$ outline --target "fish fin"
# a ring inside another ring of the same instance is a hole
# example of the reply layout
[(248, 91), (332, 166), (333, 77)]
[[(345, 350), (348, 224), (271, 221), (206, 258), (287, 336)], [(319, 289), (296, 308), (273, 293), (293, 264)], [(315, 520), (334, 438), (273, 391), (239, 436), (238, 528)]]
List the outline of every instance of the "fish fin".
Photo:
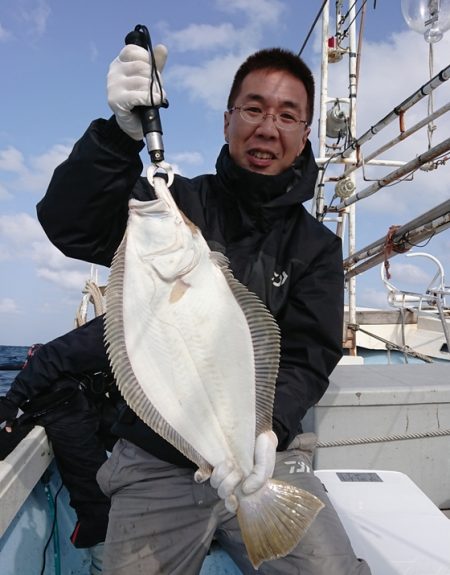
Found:
[(248, 496), (239, 496), (239, 507), (237, 513), (239, 525), (249, 558), (256, 570), (264, 562), (285, 556), (294, 549), (305, 534), (319, 512), (324, 506), (323, 502), (315, 496), (308, 492), (282, 481), (271, 479), (259, 490)]
[(245, 316), (250, 330), (253, 346), (255, 366), (256, 412), (256, 436), (265, 431), (272, 428), (272, 417), (275, 388), (280, 358), (280, 333), (278, 325), (271, 313), (258, 296), (249, 290), (235, 278), (229, 266), (229, 260), (222, 254), (218, 252), (212, 252), (211, 257), (216, 264), (221, 269), (234, 296)]
[(106, 299), (106, 305), (104, 339), (109, 360), (118, 388), (125, 401), (141, 420), (150, 427), (200, 468), (205, 475), (211, 467), (201, 455), (179, 434), (173, 428), (148, 399), (136, 378), (129, 359), (126, 346), (123, 313), (123, 279), (125, 271), (125, 261), (127, 236), (126, 233), (114, 256), (105, 295)]
[(229, 260), (223, 253), (215, 251), (211, 251), (210, 253), (210, 257), (213, 262), (220, 268), (224, 271), (224, 269), (228, 269), (230, 273), (232, 273), (230, 269), (230, 264)]

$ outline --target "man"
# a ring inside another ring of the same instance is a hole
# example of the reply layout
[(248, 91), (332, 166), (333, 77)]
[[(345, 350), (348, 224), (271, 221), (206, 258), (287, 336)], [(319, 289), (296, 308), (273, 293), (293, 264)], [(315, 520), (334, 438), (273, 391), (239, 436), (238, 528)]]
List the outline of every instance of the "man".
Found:
[[(277, 320), (281, 333), (281, 358), (273, 415), (273, 432), (268, 432), (256, 446), (251, 489), (255, 491), (272, 475), (316, 494), (326, 505), (296, 549), (288, 557), (264, 563), (257, 572), (265, 574), (339, 575), (370, 574), (367, 564), (355, 557), (346, 535), (319, 481), (312, 474), (311, 456), (314, 445), (309, 434), (301, 434), (301, 419), (326, 391), (329, 375), (341, 356), (343, 285), (341, 241), (307, 212), (301, 203), (312, 198), (317, 170), (308, 139), (313, 112), (314, 82), (310, 70), (296, 55), (278, 48), (258, 52), (246, 60), (235, 76), (224, 117), (225, 141), (216, 164), (217, 172), (192, 179), (176, 176), (170, 190), (184, 214), (200, 228), (210, 247), (227, 255), (235, 277), (261, 298)], [(247, 557), (234, 512), (233, 493), (242, 476), (225, 462), (213, 470), (210, 482), (196, 483), (192, 464), (148, 428), (128, 409), (113, 430), (121, 437), (107, 463), (99, 470), (98, 479), (102, 488), (112, 499), (103, 565), (105, 575), (162, 574), (197, 574), (214, 536), (245, 574), (255, 572)], [(110, 66), (108, 78), (108, 101), (115, 115), (109, 120), (95, 120), (64, 163), (56, 169), (45, 197), (38, 205), (38, 216), (51, 241), (69, 256), (109, 266), (126, 227), (128, 198), (132, 196), (144, 200), (154, 197), (148, 181), (140, 176), (142, 165), (139, 157), (143, 134), (138, 117), (132, 111), (135, 106), (161, 103), (163, 96), (159, 82), (149, 81), (155, 73), (146, 50), (133, 45), (126, 46)], [(160, 73), (165, 61), (165, 48), (155, 47), (155, 60)]]
[(5, 396), (0, 398), (0, 424), (6, 421), (6, 431), (11, 432), (20, 408), (25, 412), (18, 420), (19, 424), (35, 423), (43, 426), (51, 443), (57, 466), (63, 482), (69, 493), (71, 506), (76, 510), (77, 522), (70, 539), (76, 548), (92, 548), (105, 540), (110, 502), (100, 489), (96, 481), (96, 473), (107, 458), (107, 450), (111, 450), (116, 440), (110, 433), (110, 426), (115, 418), (117, 391), (114, 385), (105, 350), (99, 343), (103, 336), (103, 317), (99, 317), (43, 345), (35, 346), (33, 354), (27, 358), (25, 365), (15, 378)]

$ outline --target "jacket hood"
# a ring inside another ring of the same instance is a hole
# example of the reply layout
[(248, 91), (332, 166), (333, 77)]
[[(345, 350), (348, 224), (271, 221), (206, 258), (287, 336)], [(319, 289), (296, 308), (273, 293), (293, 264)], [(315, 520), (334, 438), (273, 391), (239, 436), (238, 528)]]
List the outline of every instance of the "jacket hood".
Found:
[(229, 198), (233, 198), (248, 215), (261, 226), (266, 227), (272, 220), (277, 218), (291, 206), (298, 205), (309, 200), (313, 197), (318, 168), (313, 156), (310, 142), (308, 140), (302, 153), (291, 167), (278, 175), (264, 175), (253, 172), (238, 166), (230, 156), (227, 144), (223, 146), (216, 163), (217, 176), (222, 190)]

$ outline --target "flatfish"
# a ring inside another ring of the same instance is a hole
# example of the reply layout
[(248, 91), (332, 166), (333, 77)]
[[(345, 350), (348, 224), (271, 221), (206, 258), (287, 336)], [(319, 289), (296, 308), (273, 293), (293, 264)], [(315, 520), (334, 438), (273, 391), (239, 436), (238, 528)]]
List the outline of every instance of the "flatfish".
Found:
[[(280, 350), (280, 337), (277, 323), (262, 302), (235, 279), (224, 256), (211, 251), (201, 233), (179, 210), (164, 179), (152, 173), (148, 176), (154, 187), (157, 199), (148, 201), (130, 200), (127, 229), (113, 260), (106, 295), (105, 339), (111, 365), (119, 388), (126, 402), (143, 421), (197, 465), (201, 476), (208, 479), (213, 468), (227, 458), (242, 471), (244, 480), (252, 471), (255, 440), (258, 434), (272, 428), (272, 413)], [(263, 488), (251, 495), (243, 495), (238, 486), (236, 494), (239, 502), (237, 517), (249, 557), (255, 568), (265, 561), (285, 555), (295, 547), (324, 504), (311, 494), (280, 481), (269, 480)]]

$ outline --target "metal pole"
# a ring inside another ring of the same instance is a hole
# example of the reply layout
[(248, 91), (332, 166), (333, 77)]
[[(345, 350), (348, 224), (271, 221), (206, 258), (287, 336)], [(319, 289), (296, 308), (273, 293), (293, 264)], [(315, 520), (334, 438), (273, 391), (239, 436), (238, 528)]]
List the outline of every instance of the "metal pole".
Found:
[[(450, 227), (450, 200), (448, 200), (400, 227), (393, 235), (392, 244), (402, 247), (402, 252), (412, 247), (412, 245), (439, 233)], [(344, 260), (344, 268), (348, 270), (345, 277), (350, 278), (356, 276), (382, 262), (386, 258), (385, 249), (386, 236), (383, 237), (355, 253)], [(394, 257), (398, 252), (393, 251), (388, 257)], [(354, 266), (363, 260), (367, 260), (355, 267)]]
[(450, 138), (448, 138), (434, 147), (428, 150), (403, 166), (387, 175), (362, 191), (355, 194), (350, 197), (343, 200), (336, 208), (336, 210), (341, 210), (350, 205), (377, 192), (382, 188), (392, 183), (396, 180), (409, 174), (422, 165), (432, 160), (450, 150)]
[(368, 141), (390, 123), (397, 118), (423, 98), (429, 95), (432, 91), (450, 78), (450, 64), (419, 89), (393, 110), (358, 139), (353, 142), (347, 149), (342, 152), (342, 157), (345, 157), (351, 154), (352, 150), (355, 150), (361, 147), (361, 145)]
[[(356, 128), (357, 75), (356, 31), (356, 4), (353, 0), (349, 0), (349, 7), (348, 16), (351, 23), (349, 30), (349, 94), (350, 98), (349, 111), (349, 118), (350, 134), (356, 134)], [(348, 220), (348, 249), (351, 256), (356, 250), (356, 213), (355, 206), (351, 205), (349, 209)], [(351, 276), (348, 280), (349, 323), (356, 324), (356, 278)], [(356, 165), (357, 159), (354, 149), (349, 155)], [(357, 354), (356, 344), (349, 352), (353, 355)], [(355, 175), (353, 172), (350, 176), (352, 183), (355, 184)]]
[(396, 165), (400, 166), (405, 164), (406, 162), (395, 161), (373, 160), (376, 157), (381, 153), (389, 149), (398, 143), (404, 140), (434, 120), (450, 110), (450, 102), (449, 102), (411, 127), (410, 129), (400, 133), (396, 138), (394, 138), (361, 160), (355, 165), (348, 168), (343, 175), (344, 177), (361, 166), (364, 165)]
[[(322, 15), (322, 43), (321, 66), (320, 106), (319, 127), (319, 156), (324, 158), (326, 147), (325, 143), (326, 135), (326, 124), (328, 93), (328, 54), (327, 47), (329, 23), (329, 2), (326, 2), (323, 8)], [(314, 197), (312, 204), (312, 214), (316, 217), (323, 214), (324, 194), (323, 168), (322, 167), (317, 179)]]

